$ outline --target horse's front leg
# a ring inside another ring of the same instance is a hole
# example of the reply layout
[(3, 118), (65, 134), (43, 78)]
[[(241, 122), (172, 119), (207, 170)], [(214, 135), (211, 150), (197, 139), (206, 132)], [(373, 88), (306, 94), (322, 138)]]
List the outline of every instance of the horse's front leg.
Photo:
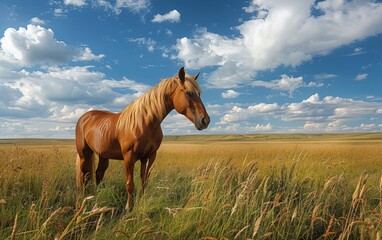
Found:
[(134, 154), (132, 150), (131, 150), (123, 154), (124, 160), (124, 170), (126, 178), (126, 182), (127, 200), (125, 208), (126, 211), (131, 211), (133, 210), (134, 202), (134, 175), (133, 177), (134, 171), (134, 166), (135, 162), (137, 159), (136, 155)]
[(155, 152), (147, 159), (141, 159), (141, 172), (142, 190), (142, 194), (143, 194), (147, 185), (147, 180), (151, 172), (150, 170), (154, 161), (156, 157), (156, 152)]

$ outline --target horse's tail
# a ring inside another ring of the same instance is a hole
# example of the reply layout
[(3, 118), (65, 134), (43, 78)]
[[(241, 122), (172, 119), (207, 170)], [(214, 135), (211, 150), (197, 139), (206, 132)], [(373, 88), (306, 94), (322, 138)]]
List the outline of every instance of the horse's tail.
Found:
[(77, 189), (81, 189), (83, 186), (83, 182), (81, 170), (80, 165), (80, 157), (78, 153), (76, 156), (76, 181)]
[(95, 165), (97, 160), (98, 162), (98, 155), (93, 152), (93, 154), (91, 156), (91, 164), (90, 177), (89, 175), (90, 179), (90, 184), (93, 185), (95, 184)]

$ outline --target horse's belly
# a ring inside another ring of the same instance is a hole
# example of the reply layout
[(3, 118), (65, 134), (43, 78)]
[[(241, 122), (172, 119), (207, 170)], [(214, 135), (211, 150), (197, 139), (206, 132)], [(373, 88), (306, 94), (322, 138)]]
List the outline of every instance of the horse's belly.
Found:
[(96, 148), (97, 150), (94, 149), (97, 154), (102, 157), (108, 159), (123, 159), (123, 157), (120, 145), (118, 142), (119, 141), (108, 140), (107, 142), (106, 138), (104, 141), (100, 142)]
[(107, 159), (110, 159), (123, 160), (123, 156), (121, 152), (122, 151), (117, 151), (113, 152), (107, 151), (108, 152), (103, 152), (99, 153), (100, 156)]

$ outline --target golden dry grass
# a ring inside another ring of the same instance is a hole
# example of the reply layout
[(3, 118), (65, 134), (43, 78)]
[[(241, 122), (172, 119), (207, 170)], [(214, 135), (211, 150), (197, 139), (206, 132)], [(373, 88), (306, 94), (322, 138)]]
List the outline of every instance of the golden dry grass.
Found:
[[(226, 135), (167, 137), (159, 150), (146, 194), (138, 195), (134, 212), (126, 215), (122, 214), (125, 198), (123, 167), (122, 161), (112, 161), (102, 184), (86, 195), (77, 192), (75, 188), (75, 152), (73, 140), (44, 140), (38, 139), (0, 140), (0, 239), (147, 239), (360, 239), (380, 239), (382, 229), (382, 134), (334, 134), (330, 135)], [(136, 174), (137, 192), (140, 188), (138, 174)]]

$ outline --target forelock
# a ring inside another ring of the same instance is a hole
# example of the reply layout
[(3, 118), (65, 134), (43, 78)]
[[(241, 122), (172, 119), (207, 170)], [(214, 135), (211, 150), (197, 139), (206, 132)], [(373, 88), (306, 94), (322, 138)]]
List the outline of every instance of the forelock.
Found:
[(184, 86), (186, 89), (186, 90), (197, 94), (200, 95), (201, 91), (200, 87), (196, 80), (191, 76), (187, 74), (186, 73)]

